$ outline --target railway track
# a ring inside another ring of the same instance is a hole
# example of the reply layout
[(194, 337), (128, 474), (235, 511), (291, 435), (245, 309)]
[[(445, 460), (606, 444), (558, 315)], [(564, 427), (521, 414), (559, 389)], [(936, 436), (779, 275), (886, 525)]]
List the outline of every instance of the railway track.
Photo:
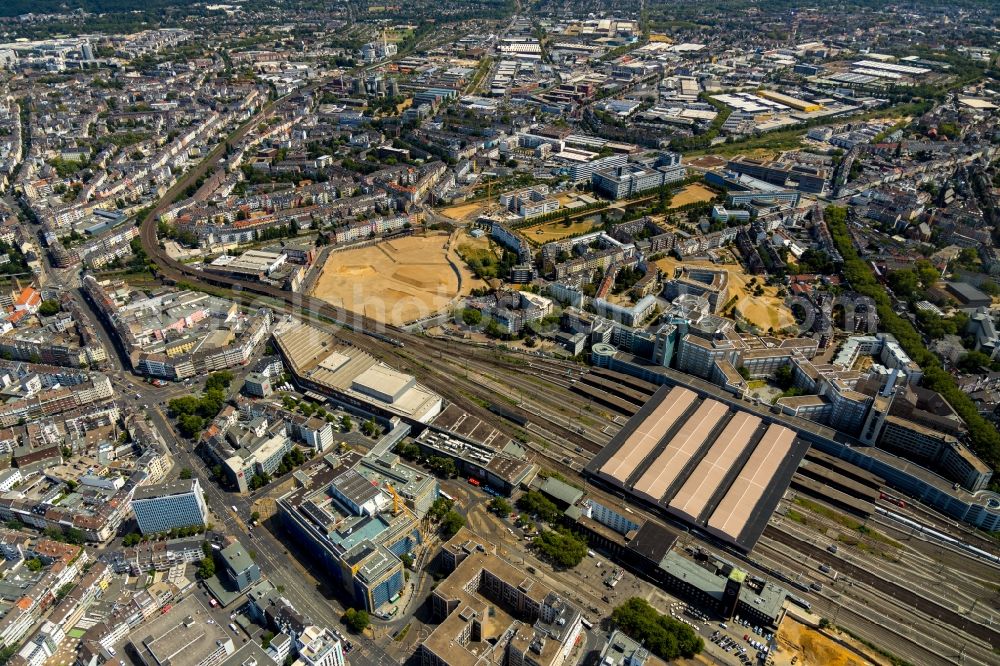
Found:
[[(922, 596), (926, 599), (937, 604), (958, 603), (956, 595), (973, 598), (982, 597), (983, 588), (964, 576), (954, 577), (959, 580), (949, 581), (951, 587), (949, 596), (945, 597), (934, 586), (935, 578), (940, 584), (942, 571), (936, 576), (922, 575), (922, 572), (928, 573), (928, 567), (916, 558), (928, 559), (926, 555), (912, 548), (908, 549), (904, 543), (900, 542), (900, 559), (893, 563), (880, 561), (876, 558), (867, 568), (871, 573), (880, 575), (882, 579), (902, 585), (907, 585), (908, 589), (916, 591), (918, 579), (923, 577)], [(883, 542), (855, 533), (827, 517), (810, 512), (810, 521), (820, 524), (829, 531), (852, 533), (858, 541), (870, 547), (876, 552), (887, 545)], [(873, 516), (869, 522), (878, 525), (883, 532), (897, 532), (891, 525), (884, 525), (876, 520), (877, 516)], [(954, 566), (959, 570), (976, 560), (966, 557), (963, 562), (955, 562)], [(907, 574), (893, 570), (895, 566), (907, 568)], [(986, 621), (987, 615), (982, 615), (978, 621)], [(865, 557), (876, 557), (870, 554)], [(911, 584), (906, 584), (912, 578)]]
[[(942, 660), (959, 649), (955, 636), (947, 626), (917, 615), (905, 602), (877, 588), (841, 576), (838, 583), (832, 583), (828, 577), (815, 574), (816, 566), (806, 566), (813, 571), (799, 581), (806, 583), (816, 581), (824, 584), (822, 591), (809, 591), (815, 605), (831, 604), (836, 615), (856, 608), (856, 613), (865, 620), (864, 625), (882, 632), (882, 638), (876, 641), (879, 645), (902, 641), (901, 646), (917, 632), (925, 638), (921, 644), (909, 644), (898, 656), (905, 656), (913, 660), (917, 655), (910, 650), (925, 652), (916, 663), (927, 664)], [(786, 571), (802, 571), (804, 562), (795, 558), (798, 551), (788, 549), (784, 543), (776, 542), (765, 536), (761, 539), (759, 547), (768, 560)], [(982, 646), (975, 648), (970, 647), (967, 657), (970, 663), (988, 664), (990, 660), (982, 654), (989, 649)], [(918, 628), (917, 621), (923, 624)], [(860, 628), (852, 625), (853, 630)]]
[[(514, 390), (504, 392), (509, 400), (516, 404), (504, 403), (503, 408), (533, 422), (539, 419), (575, 432), (581, 437), (581, 447), (592, 453), (598, 453), (609, 440), (608, 434), (584, 422), (583, 412), (589, 410), (586, 402), (570, 401), (571, 395), (563, 395), (555, 396), (551, 391), (551, 385), (547, 388), (531, 381), (510, 376), (500, 376), (488, 367), (477, 365), (477, 372), (491, 382), (497, 384), (502, 388), (506, 385)], [(534, 412), (523, 407), (524, 399), (529, 396)], [(574, 424), (573, 419), (577, 419), (578, 423)], [(511, 395), (516, 390), (516, 395)]]
[(772, 525), (767, 525), (764, 534), (768, 537), (810, 557), (815, 561), (837, 569), (855, 580), (877, 589), (937, 620), (943, 622), (984, 641), (995, 648), (1000, 646), (1000, 634), (994, 629), (971, 620), (966, 616), (917, 594), (908, 588), (880, 577), (868, 570), (831, 554), (825, 550), (803, 540)]

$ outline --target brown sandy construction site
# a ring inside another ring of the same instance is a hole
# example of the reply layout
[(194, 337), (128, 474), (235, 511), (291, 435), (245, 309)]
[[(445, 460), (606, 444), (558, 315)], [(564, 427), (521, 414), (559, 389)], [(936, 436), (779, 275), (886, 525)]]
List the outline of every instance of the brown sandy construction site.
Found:
[[(796, 666), (883, 666), (888, 661), (880, 658), (848, 636), (840, 634), (839, 639), (854, 648), (853, 650), (838, 643), (821, 632), (786, 618), (780, 626), (778, 634), (778, 649), (773, 656), (775, 666), (790, 666), (793, 657), (797, 657)], [(867, 658), (859, 656), (859, 652), (865, 654)]]
[[(739, 264), (716, 264), (709, 261), (681, 261), (673, 257), (656, 260), (655, 264), (663, 271), (665, 280), (673, 277), (675, 268), (682, 265), (687, 267), (725, 270), (729, 273), (728, 290), (728, 300), (736, 296), (735, 311), (750, 323), (764, 331), (772, 327), (776, 332), (786, 327), (796, 325), (791, 311), (777, 295), (777, 287), (764, 286), (764, 295), (760, 297), (752, 296), (752, 289), (747, 286), (753, 276), (746, 273)], [(762, 275), (757, 282), (763, 283)]]
[(461, 204), (439, 209), (438, 212), (442, 215), (452, 220), (459, 221), (466, 221), (474, 219), (485, 207), (484, 202), (473, 202), (471, 203)]
[(700, 183), (695, 183), (686, 186), (672, 196), (671, 203), (671, 208), (675, 208), (694, 203), (698, 203), (712, 200), (718, 194), (710, 188)]
[(330, 253), (311, 295), (350, 311), (360, 313), (379, 321), (399, 325), (448, 309), (455, 297), (483, 284), (474, 277), (457, 255), (447, 234), (439, 233), (398, 238), (359, 248)]

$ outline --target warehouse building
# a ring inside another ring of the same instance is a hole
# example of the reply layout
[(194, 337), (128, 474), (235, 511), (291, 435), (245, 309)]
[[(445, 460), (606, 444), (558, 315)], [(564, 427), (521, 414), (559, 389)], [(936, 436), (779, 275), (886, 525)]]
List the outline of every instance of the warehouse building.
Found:
[(386, 417), (400, 417), (410, 422), (427, 423), (440, 413), (442, 406), (441, 397), (417, 383), (414, 377), (391, 368), (360, 349), (339, 343), (333, 334), (306, 324), (295, 324), (273, 334), (276, 346), (286, 365), (301, 387), (328, 396), (335, 401)]
[(822, 105), (816, 103), (803, 100), (777, 92), (768, 90), (762, 90), (757, 94), (764, 98), (801, 112), (808, 113), (812, 113), (822, 110)]
[(808, 447), (791, 429), (740, 409), (727, 401), (716, 400), (689, 388), (679, 386), (672, 388), (661, 387), (643, 407), (586, 468), (588, 475), (617, 490), (624, 490), (633, 498), (704, 530), (721, 540), (748, 551), (753, 547)]

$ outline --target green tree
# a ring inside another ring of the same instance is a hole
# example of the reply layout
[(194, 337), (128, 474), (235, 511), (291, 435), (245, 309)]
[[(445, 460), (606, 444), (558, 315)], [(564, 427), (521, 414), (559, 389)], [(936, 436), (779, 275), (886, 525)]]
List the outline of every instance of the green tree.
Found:
[(446, 514), (450, 511), (454, 505), (454, 501), (442, 497), (438, 497), (427, 511), (426, 516), (429, 520), (436, 521), (442, 520)]
[(789, 365), (781, 365), (775, 372), (775, 381), (778, 386), (783, 389), (787, 389), (791, 387), (794, 380), (793, 372)]
[(982, 352), (976, 351), (970, 351), (962, 356), (957, 363), (958, 367), (969, 372), (977, 372), (982, 368), (989, 368), (992, 361), (989, 355)]
[(564, 528), (557, 528), (552, 530), (545, 530), (532, 540), (532, 544), (543, 557), (559, 568), (571, 568), (579, 564), (587, 554), (587, 543), (583, 538), (576, 535)]
[(178, 431), (187, 438), (193, 439), (199, 435), (204, 426), (204, 422), (202, 418), (196, 415), (184, 415), (177, 421)]
[(358, 634), (364, 631), (370, 625), (370, 619), (367, 611), (350, 608), (344, 614), (342, 618), (343, 622), (351, 632)]
[(505, 332), (498, 322), (494, 319), (490, 319), (484, 331), (486, 335), (492, 338), (499, 338), (503, 336)]
[(542, 494), (536, 491), (529, 491), (519, 497), (516, 503), (521, 510), (530, 514), (536, 515), (541, 519), (551, 523), (558, 519), (559, 514), (558, 507)]
[(462, 310), (462, 319), (465, 324), (469, 326), (476, 326), (482, 321), (482, 313), (478, 310), (471, 308), (466, 308)]
[(25, 560), (25, 566), (32, 572), (36, 572), (41, 570), (43, 566), (42, 560), (36, 557), (31, 559)]
[(922, 259), (915, 262), (915, 268), (919, 281), (924, 289), (930, 288), (937, 282), (940, 277), (940, 273), (929, 261)]
[(690, 659), (701, 652), (704, 647), (703, 640), (695, 632), (691, 626), (660, 613), (643, 598), (633, 597), (613, 610), (611, 618), (613, 623), (622, 631), (645, 646), (649, 650), (662, 659), (670, 661), (681, 658)]
[(45, 300), (40, 304), (38, 311), (39, 314), (46, 317), (56, 315), (60, 310), (60, 303), (56, 300)]
[(141, 540), (141, 535), (135, 532), (131, 532), (124, 537), (122, 543), (124, 547), (131, 547), (137, 545)]
[(86, 541), (86, 536), (84, 532), (78, 528), (72, 527), (68, 527), (63, 530), (63, 540), (68, 543), (76, 545), (83, 545)]
[(197, 576), (202, 579), (210, 578), (216, 574), (216, 567), (213, 555), (208, 555), (200, 560), (200, 566), (197, 572)]
[(975, 248), (963, 248), (960, 252), (957, 261), (959, 263), (966, 266), (972, 266), (978, 261), (978, 254)]
[(988, 295), (992, 296), (996, 296), (1000, 295), (1000, 286), (998, 286), (996, 282), (990, 279), (986, 279), (979, 285), (979, 289)]
[(197, 411), (199, 403), (198, 399), (193, 396), (185, 396), (173, 399), (169, 401), (168, 406), (171, 412), (175, 415), (188, 415), (193, 414)]
[(440, 477), (445, 478), (454, 478), (457, 474), (457, 468), (453, 459), (448, 457), (440, 456), (433, 456), (428, 459), (427, 464), (434, 473)]
[(456, 534), (466, 523), (465, 518), (460, 514), (453, 510), (449, 510), (444, 516), (441, 521), (441, 530), (443, 538), (450, 538)]
[(900, 298), (906, 300), (914, 299), (922, 294), (919, 274), (914, 270), (906, 269), (891, 272), (888, 276), (888, 282), (894, 293)]
[(207, 378), (205, 386), (205, 391), (218, 390), (226, 390), (231, 384), (234, 377), (232, 373), (227, 371), (223, 371), (213, 373)]
[(371, 418), (364, 422), (361, 427), (361, 430), (364, 435), (368, 437), (376, 437), (380, 433), (380, 429), (374, 419), (375, 418)]
[(420, 455), (420, 448), (417, 444), (404, 442), (400, 442), (395, 448), (395, 450), (400, 456), (409, 460), (416, 460)]
[(513, 508), (509, 501), (500, 497), (495, 497), (489, 501), (489, 510), (501, 518), (507, 518), (512, 512)]
[(341, 417), (340, 421), (342, 430), (349, 432), (353, 429), (353, 422), (350, 416), (345, 414)]
[(188, 468), (184, 468), (180, 471), (179, 478), (182, 480), (190, 480), (192, 477), (192, 471)]

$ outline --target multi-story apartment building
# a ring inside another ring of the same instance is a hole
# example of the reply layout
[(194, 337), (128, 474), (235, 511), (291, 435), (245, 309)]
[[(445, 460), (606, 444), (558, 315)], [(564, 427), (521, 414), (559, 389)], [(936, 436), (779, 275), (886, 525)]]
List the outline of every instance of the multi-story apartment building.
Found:
[(532, 256), (531, 248), (526, 240), (501, 222), (496, 220), (490, 220), (490, 234), (493, 239), (502, 244), (509, 249), (517, 253), (519, 261), (530, 263)]
[(334, 239), (337, 244), (341, 244), (365, 240), (404, 229), (412, 226), (412, 219), (407, 216), (397, 216), (395, 217), (379, 217), (367, 220), (349, 223), (334, 230)]
[[(125, 302), (120, 299), (115, 285), (109, 282), (103, 283), (88, 275), (84, 280), (84, 292), (113, 330), (120, 344), (128, 354), (134, 370), (142, 374), (171, 379), (182, 379), (248, 363), (255, 349), (268, 335), (272, 319), (271, 310), (261, 309), (248, 316), (241, 316), (235, 303), (189, 292), (171, 292), (154, 297)], [(201, 322), (223, 323), (234, 335), (222, 338), (229, 343), (218, 346), (197, 344), (216, 331)]]
[(131, 504), (140, 530), (143, 534), (159, 533), (181, 528), (195, 526), (202, 526), (206, 524), (208, 511), (198, 479), (191, 479), (161, 484), (144, 486), (136, 490)]

